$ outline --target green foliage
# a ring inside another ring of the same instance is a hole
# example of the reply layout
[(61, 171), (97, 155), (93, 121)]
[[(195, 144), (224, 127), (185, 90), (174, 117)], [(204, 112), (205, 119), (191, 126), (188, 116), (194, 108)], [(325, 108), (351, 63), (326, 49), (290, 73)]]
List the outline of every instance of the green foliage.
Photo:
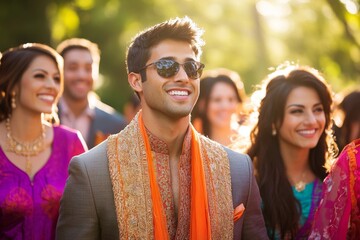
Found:
[(359, 1), (353, 0), (294, 0), (290, 1), (268, 0), (185, 0), (181, 1), (175, 0), (54, 0), (12, 0), (10, 1), (0, 1), (0, 29), (1, 35), (0, 52), (26, 42), (42, 42), (55, 47), (61, 40), (71, 37), (83, 37), (99, 44), (102, 54), (100, 69), (103, 85), (96, 90), (102, 99), (120, 111), (125, 101), (132, 92), (128, 85), (125, 67), (125, 52), (133, 36), (139, 31), (154, 24), (177, 16), (182, 17), (186, 15), (190, 17), (205, 30), (204, 38), (206, 42), (202, 59), (208, 69), (219, 67), (225, 67), (238, 71), (244, 82), (247, 93), (251, 93), (254, 87), (270, 72), (269, 68), (274, 67), (286, 61), (293, 61), (301, 64), (313, 66), (323, 72), (326, 78), (336, 92), (351, 85), (359, 85), (360, 79), (360, 13), (350, 13), (359, 8)]

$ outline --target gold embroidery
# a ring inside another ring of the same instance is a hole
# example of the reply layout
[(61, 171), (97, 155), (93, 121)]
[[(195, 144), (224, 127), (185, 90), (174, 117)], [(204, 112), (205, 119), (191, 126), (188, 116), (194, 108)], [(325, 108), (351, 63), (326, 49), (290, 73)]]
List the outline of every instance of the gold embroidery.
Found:
[[(231, 186), (230, 167), (228, 158), (226, 152), (220, 144), (202, 136), (201, 138), (202, 154), (203, 159), (205, 159), (204, 163), (204, 167), (207, 180), (207, 184), (210, 213), (210, 217), (212, 234), (212, 239), (233, 239), (233, 210)], [(209, 186), (212, 181), (213, 185)]]
[(185, 136), (183, 146), (182, 155), (179, 162), (179, 197), (178, 218), (178, 222), (177, 226), (181, 226), (176, 229), (176, 239), (189, 239), (190, 235), (190, 214), (191, 204), (190, 206), (191, 199), (190, 195), (191, 183), (191, 147), (190, 149), (191, 143), (191, 131), (189, 130)]
[[(107, 153), (109, 164), (110, 177), (112, 182), (120, 239), (153, 239), (153, 221), (151, 195), (146, 155), (144, 144), (138, 125), (138, 114), (131, 123), (121, 132), (108, 138)], [(204, 137), (201, 137), (201, 150), (204, 161), (204, 167), (207, 186), (209, 203), (212, 235), (213, 239), (233, 239), (233, 212), (231, 192), (231, 181), (230, 176), (229, 161), (226, 153), (222, 146)], [(163, 199), (166, 199), (164, 207), (167, 217), (168, 227), (171, 238), (182, 239), (189, 239), (190, 205), (190, 146), (185, 139), (184, 145), (185, 151), (179, 162), (180, 180), (180, 198), (178, 219), (175, 219), (174, 213), (169, 211), (174, 211), (174, 207), (172, 199), (171, 183), (160, 186), (161, 195)], [(164, 161), (169, 158), (164, 154), (155, 152), (157, 180), (163, 178), (161, 181), (166, 184), (169, 180), (170, 168)], [(178, 227), (176, 230), (176, 222)]]
[(116, 209), (116, 213), (118, 221), (120, 239), (153, 239), (153, 233), (152, 208), (150, 188), (144, 143), (140, 134), (137, 121), (134, 121), (117, 135), (113, 135), (109, 137), (107, 153), (108, 155), (110, 176), (113, 187), (114, 198)]

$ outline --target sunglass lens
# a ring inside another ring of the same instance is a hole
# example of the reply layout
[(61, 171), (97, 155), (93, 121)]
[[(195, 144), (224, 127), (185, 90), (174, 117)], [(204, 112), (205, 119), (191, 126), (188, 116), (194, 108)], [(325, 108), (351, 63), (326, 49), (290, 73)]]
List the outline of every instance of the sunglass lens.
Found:
[[(163, 59), (154, 63), (156, 67), (158, 74), (162, 77), (167, 78), (172, 77), (177, 74), (180, 68), (180, 64), (177, 62), (173, 60), (167, 59)], [(194, 61), (188, 61), (183, 64), (184, 69), (190, 79), (196, 79), (201, 77), (204, 66), (204, 64)]]
[(204, 67), (203, 64), (194, 61), (190, 61), (185, 63), (184, 64), (184, 68), (189, 78), (194, 79), (196, 79), (200, 77), (202, 73)]
[(165, 78), (168, 78), (174, 76), (179, 70), (179, 64), (176, 62), (172, 60), (159, 60), (156, 64), (157, 71), (159, 75)]

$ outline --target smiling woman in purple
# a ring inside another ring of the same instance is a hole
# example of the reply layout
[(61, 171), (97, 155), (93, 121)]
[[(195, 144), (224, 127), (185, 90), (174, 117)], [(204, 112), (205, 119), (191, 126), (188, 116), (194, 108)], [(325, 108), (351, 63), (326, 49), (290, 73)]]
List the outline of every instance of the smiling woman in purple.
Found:
[(0, 59), (0, 133), (0, 161), (0, 239), (13, 239), (17, 240), (24, 239), (54, 239), (60, 201), (68, 174), (68, 165), (71, 158), (76, 155), (83, 153), (87, 148), (81, 135), (75, 131), (56, 124), (56, 114), (54, 114), (54, 108), (63, 89), (63, 59), (53, 49), (46, 45), (34, 43), (29, 43), (5, 51)]

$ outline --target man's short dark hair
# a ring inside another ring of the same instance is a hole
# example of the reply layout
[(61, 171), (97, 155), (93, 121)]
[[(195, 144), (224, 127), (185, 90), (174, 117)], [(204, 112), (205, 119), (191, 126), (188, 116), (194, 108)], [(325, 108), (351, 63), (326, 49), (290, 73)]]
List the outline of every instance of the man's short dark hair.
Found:
[[(204, 45), (204, 42), (201, 37), (204, 31), (198, 27), (188, 16), (183, 18), (177, 18), (166, 21), (155, 25), (137, 34), (132, 41), (128, 49), (126, 58), (126, 62), (127, 72), (130, 73), (132, 72), (139, 73), (141, 68), (143, 68), (150, 57), (151, 53), (151, 48), (156, 45), (163, 40), (168, 39), (183, 41), (187, 42), (191, 45), (194, 52), (197, 57), (201, 55), (202, 51), (200, 47)], [(145, 80), (145, 76), (142, 74), (143, 81)]]

